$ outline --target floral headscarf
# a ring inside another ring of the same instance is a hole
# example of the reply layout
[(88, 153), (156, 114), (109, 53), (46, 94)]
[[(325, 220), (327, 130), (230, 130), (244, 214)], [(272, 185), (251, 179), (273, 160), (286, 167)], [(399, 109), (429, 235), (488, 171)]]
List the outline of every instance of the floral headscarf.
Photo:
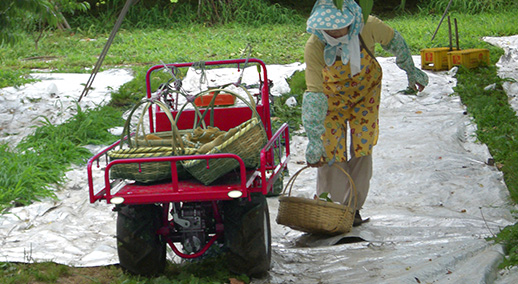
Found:
[[(307, 32), (315, 35), (326, 44), (324, 51), (324, 58), (326, 65), (331, 66), (335, 61), (338, 54), (341, 58), (343, 64), (351, 63), (351, 71), (353, 75), (360, 71), (360, 50), (359, 35), (363, 27), (363, 19), (361, 7), (353, 0), (345, 0), (341, 11), (334, 5), (332, 0), (317, 0), (314, 6), (310, 16), (307, 22)], [(334, 41), (332, 45), (328, 39), (325, 39), (329, 36), (323, 30), (333, 30), (345, 28), (349, 27), (348, 36), (344, 38), (338, 43)]]

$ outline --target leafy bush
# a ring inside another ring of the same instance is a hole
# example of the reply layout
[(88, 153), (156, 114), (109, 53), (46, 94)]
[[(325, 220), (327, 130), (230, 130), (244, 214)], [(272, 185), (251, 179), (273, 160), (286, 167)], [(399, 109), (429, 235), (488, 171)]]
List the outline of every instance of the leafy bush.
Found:
[[(474, 14), (483, 12), (502, 11), (508, 8), (513, 7), (517, 7), (518, 5), (517, 1), (497, 0), (487, 0), (483, 1), (477, 0), (456, 0), (451, 3), (450, 7), (450, 11), (454, 11), (467, 14)], [(430, 11), (441, 14), (445, 11), (449, 4), (450, 0), (430, 0), (426, 1), (423, 1), (422, 7)]]
[[(237, 23), (255, 26), (263, 24), (286, 24), (305, 20), (295, 10), (284, 7), (278, 4), (271, 4), (265, 0), (230, 0), (226, 1), (204, 0), (180, 0), (176, 2), (163, 0), (159, 1), (141, 1), (135, 4), (128, 12), (123, 23), (122, 27), (127, 29), (138, 28), (176, 27), (195, 23), (207, 25), (213, 25), (229, 23)], [(70, 20), (72, 25), (84, 29), (94, 28), (104, 32), (111, 28), (121, 10), (125, 0), (115, 0), (113, 1), (98, 1), (93, 2), (92, 14), (83, 16)]]
[(66, 27), (66, 20), (63, 15), (63, 13), (73, 14), (76, 10), (85, 11), (89, 9), (89, 4), (85, 2), (70, 0), (3, 0), (0, 3), (0, 25), (2, 28), (0, 31), (0, 43), (13, 43), (17, 41), (19, 37), (17, 31), (22, 30), (26, 30), (31, 27), (37, 27), (38, 30), (47, 25), (54, 27), (58, 27), (62, 28), (64, 23)]

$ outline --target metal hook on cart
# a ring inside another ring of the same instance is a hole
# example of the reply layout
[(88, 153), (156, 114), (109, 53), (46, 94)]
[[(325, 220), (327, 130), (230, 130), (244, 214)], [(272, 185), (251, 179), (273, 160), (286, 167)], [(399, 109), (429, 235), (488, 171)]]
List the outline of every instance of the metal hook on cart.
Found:
[[(194, 96), (187, 95), (186, 91), (182, 88), (183, 84), (182, 80), (176, 77), (178, 71), (178, 67), (174, 66), (167, 66), (161, 59), (162, 66), (169, 71), (172, 77), (168, 81), (168, 82), (160, 85), (158, 91), (158, 97), (163, 96), (164, 100), (172, 109), (176, 109), (178, 106), (178, 92), (182, 94), (186, 99), (186, 100), (191, 102), (194, 100)], [(174, 92), (173, 90), (176, 90), (176, 100), (172, 98), (168, 100), (167, 96)], [(172, 87), (171, 83), (172, 81)], [(172, 105), (175, 104), (177, 105)]]
[(208, 84), (208, 81), (207, 76), (205, 70), (205, 63), (204, 61), (200, 61), (198, 62), (194, 62), (192, 65), (192, 67), (197, 75), (200, 75), (199, 81), (200, 89), (203, 84)]
[(248, 53), (245, 60), (244, 65), (241, 71), (241, 73), (239, 77), (237, 82), (234, 84), (237, 86), (241, 84), (244, 73), (245, 70), (248, 64), (248, 61), (252, 52), (252, 46), (248, 43), (244, 50), (243, 49), (243, 53), (244, 55), (247, 51), (248, 49)]
[(182, 88), (182, 81), (175, 76), (176, 73), (178, 69), (176, 66), (168, 67), (162, 60), (160, 61), (164, 67), (165, 68), (171, 73), (172, 77), (168, 82), (169, 85), (169, 81), (170, 83), (172, 79), (174, 79), (173, 84), (174, 88), (178, 91), (183, 91)]

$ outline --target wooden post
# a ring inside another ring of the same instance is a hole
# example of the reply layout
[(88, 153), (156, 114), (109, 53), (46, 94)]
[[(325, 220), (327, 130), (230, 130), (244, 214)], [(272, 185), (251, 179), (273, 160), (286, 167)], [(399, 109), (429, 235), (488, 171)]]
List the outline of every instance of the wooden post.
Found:
[(460, 50), (459, 40), (459, 36), (458, 29), (457, 19), (455, 17), (454, 22), (455, 28), (456, 44), (457, 50)]
[(452, 39), (452, 29), (450, 16), (448, 16), (448, 20), (449, 36), (449, 48), (451, 52), (453, 50)]

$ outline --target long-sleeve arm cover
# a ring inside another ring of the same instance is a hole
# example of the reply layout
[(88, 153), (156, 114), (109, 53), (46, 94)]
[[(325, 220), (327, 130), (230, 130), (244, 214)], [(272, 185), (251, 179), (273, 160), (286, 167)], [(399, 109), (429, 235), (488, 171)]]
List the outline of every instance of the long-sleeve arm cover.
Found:
[(302, 121), (309, 141), (306, 150), (306, 161), (310, 164), (314, 164), (320, 161), (321, 157), (325, 156), (325, 150), (321, 136), (325, 133), (324, 120), (325, 120), (328, 107), (327, 98), (323, 93), (305, 92), (303, 97), (302, 110)]
[(426, 73), (415, 67), (413, 62), (411, 53), (409, 48), (405, 41), (399, 32), (395, 31), (393, 38), (388, 45), (382, 45), (383, 49), (395, 55), (396, 57), (396, 65), (407, 73), (408, 81), (410, 88), (415, 89), (416, 83), (418, 83), (424, 87), (428, 84), (428, 77)]

